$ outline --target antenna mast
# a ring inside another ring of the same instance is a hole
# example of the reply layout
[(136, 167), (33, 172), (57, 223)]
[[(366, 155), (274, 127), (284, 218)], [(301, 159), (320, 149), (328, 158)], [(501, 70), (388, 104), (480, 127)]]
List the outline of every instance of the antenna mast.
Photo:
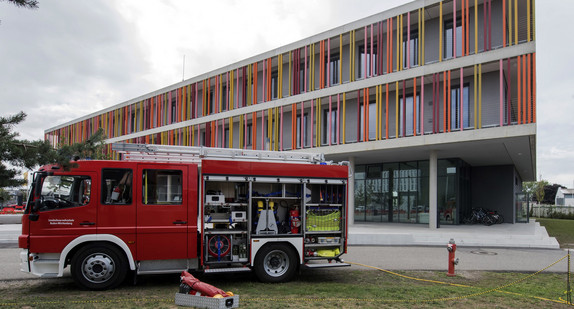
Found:
[(184, 81), (185, 77), (184, 79), (185, 73), (185, 55), (183, 55), (183, 59), (182, 72), (182, 81)]

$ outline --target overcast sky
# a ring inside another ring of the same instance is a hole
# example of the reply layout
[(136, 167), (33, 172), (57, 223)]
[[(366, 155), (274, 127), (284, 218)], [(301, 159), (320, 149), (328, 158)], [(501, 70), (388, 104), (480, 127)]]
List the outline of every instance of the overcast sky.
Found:
[[(195, 76), (408, 2), (404, 0), (235, 0), (200, 1), (178, 0), (143, 1), (139, 0), (92, 0), (88, 1), (40, 0), (39, 10), (17, 8), (6, 1), (0, 1), (0, 115), (5, 116), (23, 111), (28, 114), (27, 120), (17, 128), (23, 139), (41, 139), (46, 129), (125, 101), (180, 81), (183, 75), (182, 61), (185, 54), (185, 79)], [(536, 1), (538, 98), (537, 175), (551, 182), (574, 188), (574, 110), (574, 58), (571, 54), (574, 48), (569, 20), (574, 9), (574, 1), (556, 0)]]

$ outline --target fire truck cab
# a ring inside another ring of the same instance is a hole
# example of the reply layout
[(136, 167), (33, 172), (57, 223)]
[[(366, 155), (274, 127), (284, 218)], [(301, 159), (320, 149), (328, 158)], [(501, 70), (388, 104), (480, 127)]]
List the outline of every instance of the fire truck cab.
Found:
[(211, 272), (254, 271), (260, 280), (266, 282), (283, 282), (289, 280), (299, 268), (349, 266), (339, 258), (346, 252), (347, 226), (347, 196), (348, 166), (326, 162), (319, 154), (286, 153), (195, 147), (121, 144), (113, 146), (124, 158), (120, 161), (77, 161), (75, 167), (66, 171), (54, 165), (45, 166), (35, 173), (28, 203), (22, 221), (22, 234), (19, 238), (22, 271), (45, 277), (61, 277), (68, 266), (75, 283), (87, 289), (110, 289), (122, 283), (128, 274), (178, 273), (184, 270)]

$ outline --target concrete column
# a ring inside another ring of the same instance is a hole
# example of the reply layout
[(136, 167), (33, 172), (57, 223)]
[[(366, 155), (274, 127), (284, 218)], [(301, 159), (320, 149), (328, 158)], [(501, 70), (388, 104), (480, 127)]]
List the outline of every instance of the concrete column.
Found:
[(431, 149), (429, 159), (429, 229), (438, 229), (438, 216), (437, 193), (437, 169), (438, 165), (437, 156), (437, 151)]
[(354, 184), (355, 178), (355, 158), (353, 157), (349, 157), (349, 161), (350, 163), (349, 167), (351, 174), (349, 178), (347, 187), (348, 191), (348, 198), (347, 196), (348, 203), (348, 207), (347, 216), (349, 226), (354, 224), (354, 213), (355, 205), (354, 194), (355, 188)]

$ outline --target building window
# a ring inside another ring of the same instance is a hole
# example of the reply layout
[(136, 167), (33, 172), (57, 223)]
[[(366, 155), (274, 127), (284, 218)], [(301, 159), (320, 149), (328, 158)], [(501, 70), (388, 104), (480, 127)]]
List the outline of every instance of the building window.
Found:
[(161, 170), (145, 169), (142, 174), (142, 196), (143, 204), (150, 205), (178, 205), (182, 204), (183, 193), (182, 176), (182, 171), (176, 170)]
[(297, 92), (293, 94), (297, 94), (304, 93), (305, 91), (305, 66), (304, 62), (300, 64), (299, 79), (299, 88)]
[(458, 56), (462, 55), (462, 24), (460, 19), (457, 20), (456, 29), (453, 29), (453, 22), (452, 20), (444, 22), (444, 54), (444, 58), (446, 59), (454, 57), (454, 44), (455, 38), (454, 36), (456, 32), (456, 55)]
[(101, 193), (102, 200), (102, 204), (131, 204), (132, 196), (132, 182), (133, 174), (131, 169), (104, 169), (102, 172), (102, 195)]
[[(131, 113), (131, 119), (130, 124), (131, 122), (130, 132), (135, 132), (136, 130), (136, 113), (137, 112), (133, 111)], [(100, 125), (101, 127), (101, 124)]]
[(86, 205), (90, 202), (91, 188), (91, 179), (89, 176), (71, 175), (62, 175), (60, 176), (46, 176), (42, 184), (40, 200), (41, 202), (39, 211), (47, 211), (66, 208), (77, 207)]
[[(376, 102), (369, 102), (369, 119), (368, 135), (366, 140), (374, 140), (376, 137), (376, 121), (377, 117), (376, 112)], [(363, 141), (364, 137), (364, 130), (365, 126), (364, 117), (365, 119), (364, 107), (365, 106), (361, 105), (359, 118), (360, 118), (359, 141)]]
[[(365, 45), (359, 47), (359, 52), (360, 56), (359, 63), (359, 78), (365, 78), (368, 76), (373, 76), (377, 74), (376, 69), (377, 71), (377, 46), (375, 43), (372, 47), (373, 51), (371, 57), (371, 49), (370, 47), (365, 54)], [(365, 64), (366, 66), (366, 73), (365, 70)]]
[[(227, 109), (228, 95), (227, 86), (225, 85), (222, 86), (221, 99), (221, 111), (226, 111)], [(253, 88), (252, 86), (252, 90), (253, 92)]]
[(245, 136), (245, 140), (246, 146), (252, 146), (252, 124), (247, 124), (246, 129)]
[(428, 224), (429, 220), (428, 185), (428, 161), (415, 161), (411, 162), (376, 164), (366, 166), (358, 165), (355, 171), (355, 221), (390, 222), (420, 223)]
[(213, 90), (209, 89), (209, 99), (207, 109), (207, 114), (210, 115), (214, 113), (214, 106), (215, 102), (214, 94)]
[(303, 137), (303, 147), (307, 147), (310, 146), (309, 143), (309, 137), (308, 130), (309, 122), (308, 115), (306, 112), (303, 117), (303, 123), (301, 123), (301, 117), (299, 114), (297, 117), (297, 122), (296, 126), (297, 132), (296, 131), (297, 137), (297, 147), (301, 149), (301, 140)]
[(228, 148), (229, 144), (229, 128), (225, 128), (223, 138), (223, 142), (221, 147), (226, 148)]
[[(460, 86), (454, 86), (451, 90), (451, 129), (460, 129), (460, 110), (461, 112), (460, 91), (461, 91)], [(467, 82), (463, 87), (462, 117), (462, 122), (463, 128), (470, 128), (469, 92), (469, 85)]]
[(408, 49), (407, 32), (403, 33), (405, 40), (403, 43), (403, 67), (406, 68), (410, 66), (419, 66), (418, 59), (418, 43), (419, 45), (418, 36), (418, 30), (411, 30), (410, 35), (410, 55)]
[(276, 135), (275, 120), (274, 118), (271, 122), (271, 128), (270, 130), (268, 126), (269, 124), (269, 118), (267, 118), (265, 122), (266, 122), (262, 133), (264, 136), (265, 143), (264, 147), (265, 146), (264, 150), (275, 150), (275, 147), (278, 142), (275, 138)]
[(177, 108), (175, 99), (174, 97), (171, 103), (171, 123), (175, 123), (177, 120)]
[(271, 99), (276, 99), (278, 96), (278, 73), (277, 71), (273, 71), (271, 75)]
[(400, 109), (399, 122), (400, 127), (399, 129), (403, 134), (403, 136), (410, 136), (414, 135), (414, 124), (416, 120), (416, 133), (420, 135), (420, 119), (421, 115), (420, 113), (421, 109), (420, 100), (420, 96), (417, 96), (416, 109), (416, 119), (415, 118), (414, 108), (413, 103), (414, 101), (413, 94), (409, 94), (403, 99), (401, 96), (399, 111)]
[[(322, 130), (323, 134), (322, 141), (323, 145), (333, 144), (337, 144), (337, 132), (338, 128), (337, 117), (337, 109), (331, 109), (331, 112), (329, 112), (329, 109), (323, 109), (323, 128)], [(330, 122), (330, 127), (329, 125)]]
[[(339, 83), (339, 70), (340, 58), (339, 54), (334, 54), (336, 55), (331, 55), (329, 61), (328, 66), (329, 70), (325, 70), (325, 79), (328, 80), (330, 85), (334, 85)], [(327, 62), (327, 58), (326, 57), (325, 62)]]

